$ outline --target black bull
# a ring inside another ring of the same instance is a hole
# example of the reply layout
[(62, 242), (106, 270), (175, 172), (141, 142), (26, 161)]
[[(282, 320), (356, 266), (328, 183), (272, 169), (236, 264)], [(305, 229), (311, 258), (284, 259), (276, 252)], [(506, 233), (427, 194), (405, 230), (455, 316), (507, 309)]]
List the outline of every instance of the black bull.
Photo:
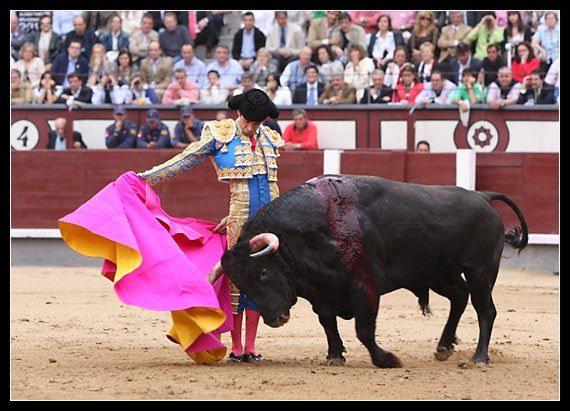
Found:
[[(479, 322), (479, 341), (472, 360), (476, 363), (489, 363), (488, 347), (496, 311), (492, 297), (492, 290), (496, 280), (505, 241), (520, 250), (528, 243), (528, 231), (524, 217), (515, 203), (506, 196), (497, 193), (469, 191), (458, 187), (428, 186), (397, 182), (375, 177), (340, 175), (328, 175), (313, 179), (299, 186), (265, 206), (245, 225), (235, 246), (224, 254), (221, 262), (224, 272), (257, 306), (266, 324), (275, 327), (288, 322), (290, 309), (300, 296), (309, 301), (326, 333), (328, 344), (327, 363), (344, 364), (344, 347), (337, 328), (337, 316), (346, 319), (355, 318), (356, 336), (367, 347), (374, 365), (385, 368), (401, 366), (400, 360), (393, 354), (380, 348), (375, 341), (375, 328), (380, 296), (401, 288), (411, 290), (418, 298), (423, 311), (428, 311), (429, 289), (451, 300), (450, 314), (437, 347), (436, 358), (447, 360), (457, 342), (456, 329), (470, 294)], [(522, 227), (505, 232), (500, 216), (490, 205), (495, 198), (504, 201), (516, 212)]]

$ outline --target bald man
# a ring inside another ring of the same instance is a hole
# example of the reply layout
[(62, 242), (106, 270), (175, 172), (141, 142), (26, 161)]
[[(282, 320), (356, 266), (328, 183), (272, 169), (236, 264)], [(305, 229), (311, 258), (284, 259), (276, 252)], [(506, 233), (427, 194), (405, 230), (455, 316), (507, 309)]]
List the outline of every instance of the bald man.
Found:
[[(49, 132), (48, 137), (47, 149), (56, 150), (66, 150), (67, 148), (65, 133), (66, 119), (61, 117), (55, 119), (55, 125), (54, 130)], [(75, 149), (88, 148), (83, 141), (80, 133), (76, 131), (73, 131), (73, 148)]]

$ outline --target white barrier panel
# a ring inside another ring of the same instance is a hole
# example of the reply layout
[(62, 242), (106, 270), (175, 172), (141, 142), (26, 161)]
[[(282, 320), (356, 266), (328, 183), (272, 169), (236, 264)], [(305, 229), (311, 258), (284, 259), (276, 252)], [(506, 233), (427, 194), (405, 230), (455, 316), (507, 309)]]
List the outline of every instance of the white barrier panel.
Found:
[(341, 166), (341, 156), (342, 150), (333, 150), (329, 149), (324, 151), (323, 166), (323, 174), (340, 174)]
[(509, 143), (505, 151), (508, 152), (547, 152), (560, 153), (560, 122), (556, 121), (505, 121), (509, 131)]
[(460, 149), (456, 151), (456, 186), (471, 190), (475, 190), (476, 164), (476, 153), (474, 150), (466, 149)]
[(454, 153), (457, 149), (454, 142), (454, 132), (458, 122), (454, 120), (419, 120), (415, 122), (415, 147), (419, 141), (427, 141), (430, 145), (430, 153)]
[(407, 150), (407, 121), (395, 121), (387, 120), (380, 122), (381, 134), (381, 149), (386, 150)]

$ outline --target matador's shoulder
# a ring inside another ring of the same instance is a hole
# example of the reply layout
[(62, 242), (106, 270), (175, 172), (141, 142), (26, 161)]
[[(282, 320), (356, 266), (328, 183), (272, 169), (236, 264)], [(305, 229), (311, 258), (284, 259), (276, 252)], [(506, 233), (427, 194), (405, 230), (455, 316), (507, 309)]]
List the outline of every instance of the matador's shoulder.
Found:
[(264, 125), (260, 125), (261, 130), (270, 141), (273, 146), (277, 148), (278, 148), (284, 145), (284, 142), (280, 134), (276, 131)]
[(225, 119), (221, 120), (216, 120), (205, 123), (204, 132), (209, 131), (216, 140), (222, 143), (229, 143), (236, 135), (237, 129), (234, 121), (230, 119)]

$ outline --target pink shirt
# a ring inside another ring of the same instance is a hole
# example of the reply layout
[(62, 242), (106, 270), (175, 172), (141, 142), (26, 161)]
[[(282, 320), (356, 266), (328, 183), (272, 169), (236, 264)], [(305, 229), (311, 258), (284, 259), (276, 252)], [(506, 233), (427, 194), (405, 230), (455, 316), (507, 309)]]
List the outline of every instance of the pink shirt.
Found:
[(187, 98), (195, 102), (197, 102), (199, 98), (199, 88), (198, 84), (191, 81), (187, 79), (185, 83), (183, 88), (176, 90), (176, 85), (179, 83), (175, 82), (171, 83), (167, 88), (164, 94), (162, 102), (164, 104), (174, 104), (174, 101), (183, 98)]

